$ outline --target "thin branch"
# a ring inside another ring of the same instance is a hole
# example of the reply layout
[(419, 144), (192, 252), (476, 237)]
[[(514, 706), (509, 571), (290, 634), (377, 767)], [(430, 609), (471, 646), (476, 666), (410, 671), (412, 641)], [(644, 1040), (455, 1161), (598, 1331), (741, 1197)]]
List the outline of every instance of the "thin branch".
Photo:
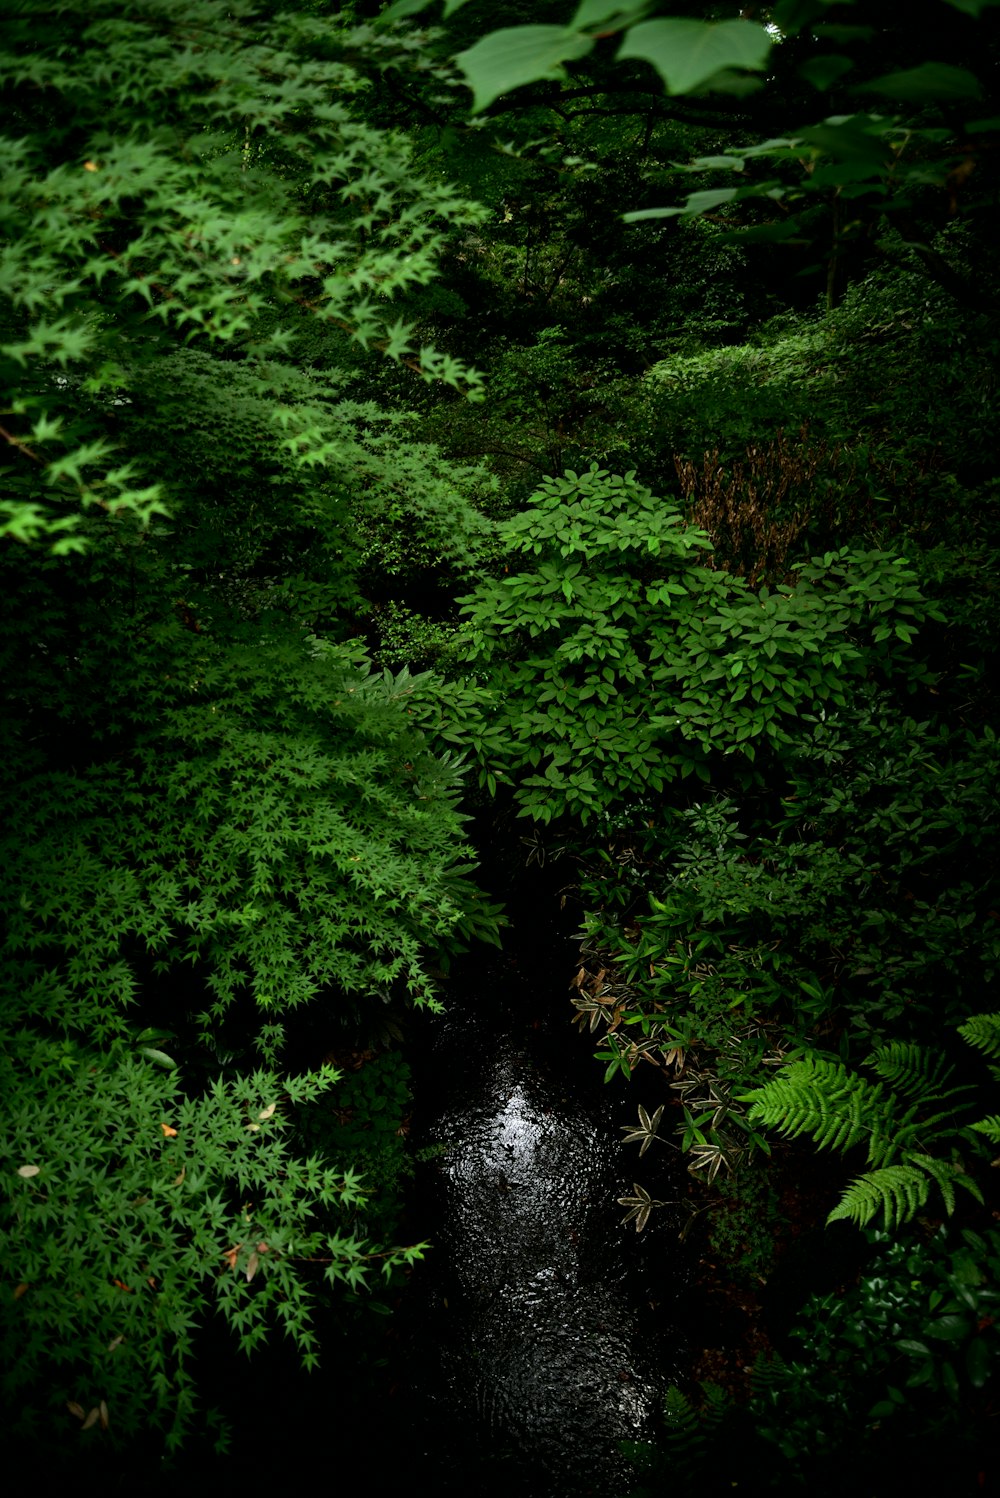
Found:
[(12, 446), (17, 450), (34, 461), (44, 466), (45, 461), (22, 440), (12, 434), (2, 426), (0, 426), (0, 435)]

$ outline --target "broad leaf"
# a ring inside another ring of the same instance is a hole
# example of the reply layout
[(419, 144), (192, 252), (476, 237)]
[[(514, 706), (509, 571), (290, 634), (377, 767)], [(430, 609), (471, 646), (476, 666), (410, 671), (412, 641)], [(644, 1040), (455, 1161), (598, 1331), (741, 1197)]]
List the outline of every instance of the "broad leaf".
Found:
[(766, 31), (760, 26), (742, 19), (712, 24), (689, 19), (658, 19), (642, 23), (630, 29), (617, 54), (619, 60), (636, 59), (647, 61), (659, 72), (670, 94), (690, 93), (726, 69), (764, 70), (773, 44)]
[(479, 113), (500, 96), (528, 83), (561, 76), (563, 63), (585, 56), (594, 46), (591, 38), (563, 27), (550, 25), (532, 25), (500, 29), (487, 35), (454, 58), (473, 93), (473, 111)]
[(821, 91), (828, 89), (852, 68), (853, 64), (849, 58), (839, 54), (824, 54), (813, 57), (799, 67), (799, 74), (815, 88)]
[(858, 87), (860, 92), (874, 92), (889, 98), (909, 102), (920, 102), (930, 100), (950, 100), (977, 99), (982, 96), (982, 88), (977, 78), (968, 70), (943, 63), (927, 62), (913, 68), (891, 73)]
[(595, 27), (608, 26), (619, 30), (638, 21), (650, 9), (650, 0), (634, 0), (634, 4), (626, 0), (582, 0), (570, 24), (572, 30), (581, 31)]

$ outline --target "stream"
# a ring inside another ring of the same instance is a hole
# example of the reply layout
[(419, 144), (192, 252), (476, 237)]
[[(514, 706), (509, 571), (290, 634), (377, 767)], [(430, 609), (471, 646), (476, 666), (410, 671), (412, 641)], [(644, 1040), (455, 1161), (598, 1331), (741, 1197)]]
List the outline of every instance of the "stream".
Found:
[(685, 1363), (677, 1313), (685, 1276), (675, 1210), (659, 1210), (641, 1235), (622, 1225), (623, 1210), (615, 1201), (653, 1174), (635, 1148), (621, 1150), (619, 1125), (635, 1115), (634, 1103), (622, 1083), (605, 1086), (592, 1041), (574, 1031), (565, 983), (572, 969), (572, 951), (554, 973), (522, 972), (515, 957), (497, 958), (489, 971), (454, 982), (446, 1015), (434, 1019), (415, 1065), (415, 1093), (425, 1106), (415, 1117), (411, 1143), (423, 1157), (416, 1190), (434, 1248), (413, 1278), (405, 1316), (404, 1405), (412, 1412), (413, 1476), (438, 1494), (501, 1492), (527, 1498), (614, 1498), (636, 1484), (635, 1471), (618, 1446), (650, 1437), (661, 1413), (666, 1385)]

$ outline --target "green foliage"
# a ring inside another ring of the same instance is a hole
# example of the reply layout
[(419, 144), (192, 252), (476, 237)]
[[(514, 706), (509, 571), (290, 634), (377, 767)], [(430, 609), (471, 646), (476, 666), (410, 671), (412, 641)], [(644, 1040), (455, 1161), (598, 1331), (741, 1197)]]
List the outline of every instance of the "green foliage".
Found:
[(959, 1026), (959, 1033), (971, 1044), (988, 1057), (1000, 1059), (1000, 1013), (972, 1015), (963, 1025)]
[(664, 1436), (658, 1448), (635, 1451), (639, 1467), (665, 1484), (680, 1472), (690, 1488), (708, 1485), (711, 1492), (751, 1483), (754, 1491), (842, 1491), (846, 1480), (878, 1491), (892, 1491), (900, 1478), (900, 1455), (911, 1448), (925, 1471), (946, 1467), (960, 1491), (973, 1491), (981, 1447), (988, 1450), (991, 1394), (1000, 1345), (994, 1322), (1000, 1283), (1000, 1236), (965, 1231), (958, 1242), (942, 1229), (925, 1243), (911, 1234), (894, 1242), (885, 1233), (868, 1233), (873, 1255), (855, 1282), (832, 1293), (811, 1296), (794, 1320), (789, 1351), (759, 1357), (753, 1365), (749, 1403), (741, 1408), (721, 1388), (703, 1383), (698, 1401), (674, 1385), (667, 1394)]
[[(178, 1445), (200, 1412), (193, 1356), (197, 1335), (211, 1314), (221, 1315), (243, 1353), (259, 1347), (275, 1327), (290, 1337), (310, 1367), (319, 1355), (309, 1311), (320, 1284), (362, 1289), (373, 1271), (413, 1262), (424, 1246), (372, 1254), (354, 1226), (368, 1193), (355, 1168), (296, 1153), (290, 1136), (297, 1110), (334, 1086), (339, 1075), (331, 1068), (298, 1078), (261, 1070), (227, 1081), (218, 1077), (202, 1095), (184, 1095), (175, 1070), (160, 1069), (121, 1042), (98, 1052), (76, 1037), (61, 1040), (22, 1027), (9, 1032), (0, 1067), (8, 1114), (2, 1152), (3, 1394), (12, 1429), (59, 1442), (77, 1425), (98, 1423), (120, 1442), (152, 1428), (162, 1431), (169, 1449)], [(72, 1012), (78, 1033), (99, 1012), (93, 1002)]]
[[(312, 1363), (317, 1351), (309, 1323), (311, 1263), (350, 1292), (362, 1290), (372, 1253), (386, 1269), (408, 1262), (409, 1250), (367, 1247), (354, 1222), (370, 1191), (380, 1193), (372, 1220), (391, 1224), (402, 1161), (359, 1129), (305, 1156), (287, 1131), (296, 1109), (333, 1085), (331, 1072), (296, 1081), (277, 1070), (287, 1025), (300, 1006), (337, 1003), (349, 1021), (391, 991), (436, 1005), (431, 966), (446, 960), (455, 943), (495, 922), (467, 879), (457, 805), (458, 768), (411, 727), (406, 706), (431, 680), (373, 672), (359, 649), (312, 639), (286, 614), (233, 619), (216, 597), (192, 591), (176, 606), (151, 544), (120, 559), (98, 534), (85, 558), (8, 557), (5, 720), (3, 962), (4, 1096), (17, 1102), (8, 1139), (4, 1258), (11, 1280), (4, 1349), (9, 1402), (38, 1431), (61, 1404), (102, 1409), (123, 1437), (154, 1424), (179, 1441), (196, 1408), (191, 1338), (217, 1306), (249, 1352), (278, 1324)], [(126, 1053), (136, 1010), (183, 1030), (188, 1088), (150, 1063), (170, 1055), (146, 1044), (143, 1062)], [(199, 1083), (215, 1056), (239, 1061), (239, 1073)], [(141, 618), (122, 603), (131, 587), (141, 599)], [(255, 1050), (270, 1064), (266, 1074), (248, 1070)], [(16, 1178), (20, 1166), (39, 1167), (38, 1177)]]
[(543, 822), (567, 813), (585, 820), (692, 775), (708, 781), (714, 756), (731, 756), (744, 779), (752, 782), (757, 758), (795, 742), (800, 712), (824, 703), (826, 713), (849, 704), (851, 678), (901, 669), (916, 628), (929, 611), (904, 560), (887, 553), (839, 550), (802, 567), (794, 584), (754, 595), (743, 581), (698, 564), (707, 543), (703, 533), (684, 523), (678, 507), (655, 498), (630, 475), (622, 478), (592, 467), (588, 473), (543, 481), (526, 510), (500, 527), (509, 558), (529, 558), (532, 567), (484, 583), (464, 604), (473, 629), (470, 659), (487, 662), (498, 702), (489, 727), (502, 733), (504, 774), (518, 775), (521, 812)]
[(642, 21), (649, 4), (584, 1), (568, 25), (532, 25), (501, 28), (486, 35), (455, 58), (473, 94), (472, 110), (478, 113), (512, 90), (537, 81), (565, 76), (563, 64), (588, 56), (597, 37), (626, 29), (617, 57), (623, 61), (638, 59), (651, 63), (661, 75), (669, 92), (682, 94), (708, 88), (739, 92), (745, 82), (737, 70), (762, 70), (772, 43), (763, 27), (746, 21), (707, 22), (687, 19)]
[[(421, 1252), (371, 1240), (394, 1232), (404, 1160), (398, 1111), (390, 1143), (331, 1068), (289, 1077), (283, 1057), (308, 1008), (356, 1036), (388, 1000), (436, 1006), (439, 973), (468, 938), (496, 935), (498, 916), (470, 882), (459, 762), (417, 728), (414, 701), (438, 694), (432, 677), (375, 669), (355, 635), (377, 589), (473, 576), (491, 532), (475, 503), (491, 491), (488, 477), (452, 466), (397, 413), (346, 397), (355, 369), (347, 347), (375, 347), (418, 374), (469, 389), (477, 379), (457, 358), (417, 346), (394, 301), (431, 278), (450, 229), (481, 217), (437, 175), (421, 176), (406, 138), (365, 121), (359, 35), (306, 9), (277, 19), (254, 6), (103, 3), (54, 13), (27, 0), (7, 22), (0, 57), (7, 108), (2, 213), (11, 232), (0, 257), (0, 362), (8, 391), (0, 633), (4, 688), (0, 818), (5, 869), (0, 964), (3, 1087), (13, 1119), (4, 1143), (4, 1395), (12, 1425), (41, 1441), (127, 1439), (153, 1429), (173, 1447), (203, 1415), (196, 1363), (200, 1331), (216, 1311), (246, 1353), (287, 1332), (308, 1368), (320, 1353), (311, 1310), (322, 1282), (352, 1303)], [(326, 1107), (359, 1120), (303, 1146), (310, 1114)], [(366, 1103), (400, 1109), (399, 1079), (383, 1078)]]
[(706, 1382), (701, 1385), (702, 1399), (697, 1407), (675, 1384), (669, 1387), (665, 1400), (665, 1424), (664, 1449), (678, 1482), (696, 1482), (701, 1477), (708, 1453), (722, 1433), (729, 1406), (725, 1393), (715, 1385)]
[[(0, 266), (3, 338), (0, 357), (15, 423), (4, 432), (16, 462), (1, 532), (26, 540), (51, 533), (60, 552), (82, 545), (81, 514), (93, 510), (134, 516), (143, 526), (170, 506), (161, 484), (118, 450), (104, 413), (80, 395), (126, 399), (132, 368), (174, 338), (238, 352), (267, 387), (269, 361), (286, 357), (297, 321), (319, 320), (410, 364), (424, 377), (465, 387), (477, 378), (452, 356), (414, 346), (411, 328), (392, 312), (391, 299), (432, 277), (447, 222), (474, 223), (479, 213), (441, 183), (419, 175), (405, 140), (365, 124), (357, 108), (365, 83), (345, 57), (346, 31), (307, 12), (287, 14), (274, 26), (248, 4), (134, 5), (118, 0), (56, 14), (27, 1), (5, 28), (0, 74), (10, 103), (2, 202), (10, 236)], [(272, 411), (276, 440), (291, 417), (300, 463), (323, 461), (323, 448), (294, 399)], [(285, 308), (292, 321), (275, 326), (274, 308)]]
[(750, 91), (753, 81), (746, 78), (744, 70), (758, 73), (766, 68), (772, 42), (765, 27), (745, 19), (705, 23), (691, 19), (657, 19), (643, 22), (629, 29), (617, 55), (619, 60), (639, 60), (651, 63), (661, 77), (669, 94), (681, 94), (707, 90), (741, 93)]
[[(927, 1048), (896, 1043), (873, 1053), (868, 1065), (891, 1085), (871, 1081), (838, 1062), (815, 1054), (789, 1062), (771, 1081), (747, 1095), (751, 1118), (792, 1138), (807, 1133), (819, 1147), (844, 1152), (863, 1144), (868, 1162), (877, 1168), (856, 1177), (827, 1221), (846, 1218), (864, 1226), (881, 1212), (888, 1230), (912, 1219), (927, 1202), (932, 1181), (938, 1186), (948, 1215), (955, 1209), (955, 1186), (959, 1184), (981, 1201), (982, 1193), (956, 1152), (957, 1142), (971, 1137), (962, 1116), (969, 1108), (968, 1089), (949, 1085), (954, 1071)], [(927, 1153), (934, 1148), (950, 1147), (950, 1158)]]

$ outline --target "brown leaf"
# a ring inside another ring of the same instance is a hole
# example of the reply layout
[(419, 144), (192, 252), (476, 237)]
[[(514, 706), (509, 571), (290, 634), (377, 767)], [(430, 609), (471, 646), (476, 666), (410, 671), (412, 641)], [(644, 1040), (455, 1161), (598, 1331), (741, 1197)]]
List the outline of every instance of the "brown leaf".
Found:
[(186, 1166), (183, 1166), (181, 1170), (172, 1183), (173, 1186), (179, 1186), (184, 1181), (186, 1173)]
[(123, 1342), (124, 1338), (122, 1334), (119, 1334), (109, 1342), (107, 1350), (110, 1351), (114, 1351)]
[(239, 1251), (243, 1246), (242, 1242), (223, 1254), (223, 1258), (228, 1262), (230, 1268), (235, 1269)]
[(81, 1429), (86, 1430), (91, 1428), (97, 1423), (100, 1418), (100, 1411), (99, 1407), (94, 1407), (89, 1412), (83, 1422)]
[(166, 1123), (162, 1122), (160, 1126), (165, 1138), (177, 1137), (178, 1132), (176, 1129)]
[(277, 1103), (273, 1102), (258, 1113), (259, 1120), (267, 1120), (271, 1118), (276, 1111)]
[(99, 1406), (99, 1417), (102, 1430), (107, 1430), (109, 1426), (109, 1414), (106, 1402), (102, 1399)]
[(31, 1178), (37, 1176), (40, 1172), (40, 1166), (32, 1164), (27, 1164), (17, 1168), (17, 1174), (23, 1178)]
[(66, 1407), (69, 1412), (81, 1421), (85, 1418), (85, 1412), (82, 1406), (75, 1401), (66, 1401)]
[(12, 1298), (16, 1301), (23, 1297), (29, 1288), (29, 1282), (22, 1282), (14, 1289)]
[(250, 1255), (247, 1262), (245, 1271), (246, 1277), (248, 1283), (252, 1281), (258, 1271), (260, 1262), (257, 1252), (253, 1251)]

